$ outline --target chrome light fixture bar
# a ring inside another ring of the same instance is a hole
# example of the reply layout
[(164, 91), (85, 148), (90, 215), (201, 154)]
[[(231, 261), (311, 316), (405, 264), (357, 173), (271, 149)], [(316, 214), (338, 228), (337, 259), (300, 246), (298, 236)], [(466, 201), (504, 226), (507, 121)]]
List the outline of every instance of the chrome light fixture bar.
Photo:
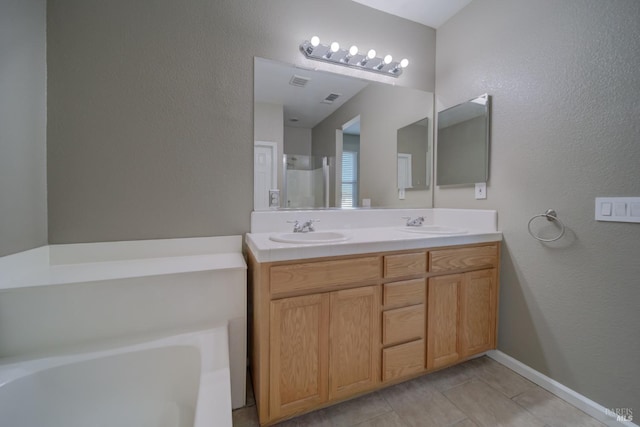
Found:
[(389, 76), (398, 77), (402, 74), (404, 68), (408, 66), (409, 61), (405, 58), (400, 61), (393, 61), (392, 55), (387, 55), (382, 58), (376, 56), (376, 51), (372, 49), (365, 53), (359, 51), (355, 45), (348, 49), (344, 49), (336, 42), (327, 45), (320, 43), (318, 36), (314, 36), (309, 40), (305, 40), (300, 46), (300, 51), (309, 59), (317, 60), (362, 70), (370, 71)]

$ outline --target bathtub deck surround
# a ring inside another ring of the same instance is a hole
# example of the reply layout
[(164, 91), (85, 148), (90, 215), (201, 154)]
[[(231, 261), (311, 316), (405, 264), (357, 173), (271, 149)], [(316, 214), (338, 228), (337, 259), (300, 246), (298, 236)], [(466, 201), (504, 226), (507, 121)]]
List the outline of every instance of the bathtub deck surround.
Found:
[[(411, 210), (385, 209), (356, 211), (286, 211), (266, 214), (254, 213), (251, 233), (247, 235), (250, 286), (253, 302), (251, 370), (260, 424), (268, 425), (447, 367), (496, 348), (496, 330), (499, 259), (501, 235), (496, 229), (495, 211), (474, 211), (427, 209)], [(283, 226), (287, 221), (317, 219), (319, 232), (345, 233), (348, 239), (334, 243), (287, 243), (272, 239), (290, 231)], [(406, 231), (406, 216), (425, 218), (423, 232)], [(444, 230), (456, 230), (450, 235), (437, 234)]]
[(120, 347), (20, 361), (0, 365), (0, 411), (4, 425), (16, 427), (42, 425), (61, 427), (94, 425), (97, 421), (111, 425), (187, 425), (197, 427), (219, 426), (232, 427), (228, 335), (227, 322), (208, 330), (180, 334)]
[(239, 249), (241, 236), (225, 236), (210, 238), (164, 239), (153, 240), (50, 245), (11, 255), (0, 258), (0, 290), (104, 280), (212, 270), (230, 270), (246, 268)]
[(0, 258), (0, 310), (3, 314), (3, 327), (7, 329), (0, 339), (0, 358), (13, 358), (64, 352), (65, 348), (119, 341), (125, 342), (137, 337), (158, 336), (175, 331), (199, 330), (221, 322), (227, 325), (231, 380), (232, 406), (237, 408), (245, 405), (246, 351), (246, 263), (242, 254), (242, 236), (214, 237), (58, 245), (47, 246)]

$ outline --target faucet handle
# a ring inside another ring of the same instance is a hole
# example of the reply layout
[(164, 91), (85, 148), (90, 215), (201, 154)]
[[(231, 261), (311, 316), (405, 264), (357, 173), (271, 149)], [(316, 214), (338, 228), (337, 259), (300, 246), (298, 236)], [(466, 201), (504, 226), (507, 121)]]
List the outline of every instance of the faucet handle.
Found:
[(313, 225), (316, 222), (320, 222), (320, 220), (316, 219), (308, 219), (302, 226), (303, 228), (306, 227), (308, 231), (315, 231), (315, 229)]
[(417, 226), (421, 226), (425, 220), (423, 216), (416, 217), (415, 219), (411, 219), (410, 215), (409, 217), (402, 217), (402, 218), (407, 220), (406, 226), (410, 227)]
[(301, 232), (304, 226), (300, 224), (299, 220), (288, 220), (287, 223), (292, 223), (293, 225), (293, 231), (294, 233)]

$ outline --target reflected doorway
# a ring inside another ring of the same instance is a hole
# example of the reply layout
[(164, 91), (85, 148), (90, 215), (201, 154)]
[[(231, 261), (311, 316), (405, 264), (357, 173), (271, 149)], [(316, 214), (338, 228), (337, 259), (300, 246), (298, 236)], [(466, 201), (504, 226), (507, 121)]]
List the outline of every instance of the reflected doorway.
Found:
[(269, 191), (278, 188), (277, 179), (277, 160), (278, 156), (277, 143), (265, 141), (256, 141), (254, 144), (254, 209), (259, 210), (269, 209), (270, 202), (269, 197)]

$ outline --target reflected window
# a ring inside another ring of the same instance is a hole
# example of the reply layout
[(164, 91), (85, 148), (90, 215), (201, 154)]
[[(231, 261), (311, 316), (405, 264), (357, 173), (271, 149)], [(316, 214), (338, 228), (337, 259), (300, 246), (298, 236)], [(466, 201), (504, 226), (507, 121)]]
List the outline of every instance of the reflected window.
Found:
[(341, 207), (345, 208), (352, 207), (357, 207), (358, 195), (358, 152), (350, 151), (343, 151), (342, 156), (342, 190)]

